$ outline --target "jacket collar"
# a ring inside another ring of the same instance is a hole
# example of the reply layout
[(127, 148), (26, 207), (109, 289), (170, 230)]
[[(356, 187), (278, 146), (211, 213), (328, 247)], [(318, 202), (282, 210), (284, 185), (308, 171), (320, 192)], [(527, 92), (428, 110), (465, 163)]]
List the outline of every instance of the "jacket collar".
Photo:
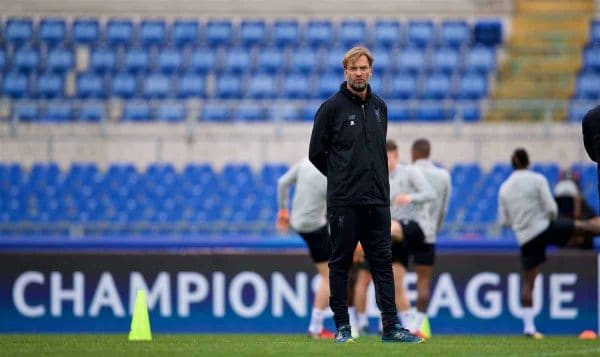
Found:
[(371, 96), (371, 89), (369, 84), (367, 84), (367, 94), (365, 99), (363, 102), (362, 98), (356, 95), (349, 90), (348, 90), (346, 81), (344, 81), (340, 86), (340, 92), (342, 93), (353, 102), (360, 105), (365, 103), (368, 102)]

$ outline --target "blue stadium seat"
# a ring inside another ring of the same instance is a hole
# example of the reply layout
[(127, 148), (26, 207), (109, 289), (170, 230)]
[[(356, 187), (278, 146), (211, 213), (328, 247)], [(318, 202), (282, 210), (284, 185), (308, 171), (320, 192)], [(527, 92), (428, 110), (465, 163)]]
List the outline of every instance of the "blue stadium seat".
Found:
[(591, 99), (595, 100), (600, 98), (600, 74), (596, 73), (588, 72), (584, 72), (579, 75), (577, 80), (576, 87), (576, 97), (579, 99)]
[(222, 69), (226, 72), (241, 73), (246, 71), (251, 68), (251, 60), (250, 53), (248, 49), (243, 47), (233, 47), (228, 50), (225, 55), (225, 59), (224, 64)]
[(592, 70), (600, 73), (600, 40), (597, 46), (589, 47), (584, 50), (583, 60), (584, 66), (584, 70)]
[(101, 47), (96, 47), (91, 50), (90, 59), (90, 69), (96, 72), (111, 72), (115, 70), (116, 66), (116, 53), (112, 48), (103, 46)]
[(215, 94), (217, 98), (223, 99), (240, 98), (242, 95), (242, 81), (239, 75), (234, 74), (230, 73), (224, 73), (217, 77), (216, 88)]
[(264, 20), (245, 20), (241, 23), (239, 36), (240, 38), (240, 43), (245, 46), (259, 45), (266, 43), (267, 31), (266, 25)]
[(198, 74), (194, 72), (190, 73), (183, 73), (179, 78), (177, 82), (177, 94), (179, 98), (200, 97), (206, 97), (206, 79), (204, 75)]
[(259, 71), (263, 71), (273, 73), (277, 72), (284, 67), (284, 53), (280, 48), (271, 46), (260, 49), (257, 60), (257, 66), (256, 66)]
[(32, 41), (33, 37), (33, 22), (31, 18), (8, 18), (6, 23), (6, 27), (4, 33), (4, 38), (13, 45), (18, 47), (23, 45), (28, 44)]
[(39, 28), (39, 39), (43, 42), (47, 44), (52, 46), (57, 44), (64, 43), (66, 39), (66, 21), (62, 18), (45, 18), (40, 21)]
[(137, 72), (147, 71), (150, 66), (150, 54), (147, 48), (139, 47), (132, 47), (127, 49), (124, 55), (123, 64), (122, 70), (123, 69), (127, 71), (138, 73)]
[(465, 122), (475, 122), (481, 120), (481, 112), (480, 105), (478, 101), (456, 101), (455, 104), (454, 112), (456, 115), (460, 115)]
[(52, 101), (47, 104), (44, 116), (43, 117), (44, 120), (54, 122), (58, 122), (71, 121), (74, 117), (73, 112), (73, 108), (71, 102), (65, 101)]
[(7, 56), (5, 48), (0, 47), (0, 72), (4, 73), (3, 72), (7, 62)]
[(195, 48), (191, 54), (189, 62), (188, 69), (195, 72), (204, 73), (212, 71), (216, 67), (217, 61), (217, 54), (214, 49), (207, 47), (199, 47)]
[(110, 45), (129, 45), (132, 43), (134, 34), (134, 25), (132, 21), (128, 19), (113, 19), (108, 20), (106, 27), (106, 42)]
[(417, 74), (421, 72), (425, 67), (425, 52), (421, 49), (417, 47), (413, 46), (403, 48), (397, 58), (397, 62), (396, 69), (401, 71), (405, 71)]
[(477, 45), (469, 50), (466, 56), (465, 67), (465, 71), (477, 71), (485, 73), (489, 72), (495, 68), (495, 54), (494, 49), (485, 46)]
[(233, 31), (233, 27), (232, 23), (228, 20), (209, 20), (206, 26), (205, 33), (206, 41), (210, 46), (229, 45), (232, 43)]
[[(376, 60), (373, 66), (373, 73), (380, 74), (384, 74), (392, 70), (393, 66), (392, 53), (389, 49), (382, 47), (375, 47), (371, 52)], [(341, 67), (341, 58), (338, 61)]]
[(164, 74), (160, 73), (152, 73), (143, 77), (142, 82), (142, 93), (144, 97), (150, 99), (161, 98), (165, 98), (173, 94), (173, 86), (171, 78)]
[(309, 76), (305, 73), (293, 72), (289, 74), (284, 76), (283, 75), (281, 93), (283, 98), (290, 99), (306, 99), (310, 95), (311, 91)]
[(277, 93), (277, 83), (276, 79), (273, 75), (265, 73), (259, 73), (250, 77), (247, 84), (246, 97), (254, 99), (265, 99), (274, 98)]
[(574, 123), (580, 123), (587, 112), (592, 109), (596, 105), (595, 101), (574, 100), (571, 101), (569, 106), (568, 121)]
[(341, 83), (343, 79), (341, 73), (335, 73), (327, 72), (317, 77), (317, 87), (315, 93), (313, 94), (314, 98), (326, 99), (338, 91)]
[(26, 45), (17, 49), (13, 55), (13, 68), (19, 71), (26, 72), (31, 72), (37, 70), (40, 60), (38, 49), (28, 45)]
[(462, 77), (460, 78), (459, 83), (458, 89), (456, 97), (460, 99), (480, 99), (487, 96), (487, 81), (485, 76), (479, 73), (475, 72), (473, 73), (467, 73)]
[(294, 121), (299, 119), (300, 115), (298, 106), (292, 103), (285, 103), (281, 105), (272, 106), (268, 106), (268, 118), (273, 121), (281, 121), (279, 120), (288, 121)]
[(300, 26), (296, 20), (278, 20), (274, 22), (272, 30), (272, 38), (274, 43), (279, 46), (284, 47), (297, 45), (298, 41), (301, 37)]
[(106, 111), (105, 106), (103, 102), (86, 101), (81, 103), (79, 110), (79, 120), (89, 122), (98, 122), (106, 118)]
[(200, 119), (203, 121), (214, 121), (219, 122), (231, 120), (231, 116), (229, 108), (226, 103), (205, 102), (200, 113)]
[(374, 47), (379, 47), (390, 48), (394, 47), (399, 43), (400, 39), (400, 23), (396, 20), (377, 20), (374, 25), (373, 34), (373, 39)]
[(327, 72), (335, 71), (342, 72), (342, 60), (347, 50), (344, 48), (336, 46), (328, 50), (326, 56), (325, 54), (324, 66), (323, 70)]
[(74, 42), (80, 44), (94, 45), (98, 43), (100, 38), (100, 29), (98, 19), (92, 18), (78, 18), (73, 21), (72, 36)]
[(178, 71), (182, 68), (183, 62), (183, 57), (182, 52), (179, 48), (173, 47), (167, 47), (160, 49), (156, 59), (156, 69), (162, 72), (167, 73), (172, 73)]
[(600, 19), (592, 19), (591, 22), (590, 26), (589, 41), (591, 44), (600, 44)]
[(28, 121), (26, 122), (37, 121), (39, 118), (39, 111), (38, 104), (34, 102), (19, 102), (14, 105), (12, 110), (13, 112), (13, 116), (22, 121)]
[(131, 98), (137, 94), (137, 83), (136, 79), (134, 75), (128, 72), (120, 72), (113, 76), (110, 86), (110, 92), (111, 96), (123, 98)]
[(448, 118), (447, 117), (444, 108), (443, 103), (436, 101), (431, 102), (421, 102), (416, 109), (415, 114), (415, 119), (421, 121), (442, 121)]
[(405, 72), (394, 75), (391, 80), (391, 84), (387, 96), (394, 99), (406, 99), (415, 98), (417, 91), (417, 83), (416, 76), (410, 73)]
[(142, 46), (149, 46), (162, 45), (166, 40), (166, 24), (164, 20), (144, 20), (140, 22), (139, 35), (139, 41)]
[(152, 117), (149, 103), (145, 101), (136, 101), (129, 101), (125, 102), (123, 109), (122, 116), (121, 120), (140, 121), (149, 121)]
[(28, 97), (30, 90), (29, 79), (27, 75), (23, 73), (15, 71), (11, 71), (6, 73), (3, 77), (3, 88), (2, 93), (6, 96), (13, 98), (19, 98)]
[(166, 103), (159, 103), (157, 108), (155, 114), (156, 119), (163, 121), (176, 122), (182, 121), (186, 119), (187, 115), (185, 104), (182, 102), (170, 102)]
[(291, 50), (292, 53), (289, 70), (292, 71), (297, 71), (307, 73), (319, 69), (319, 63), (316, 51), (310, 47), (302, 46), (303, 47), (298, 47)]
[(55, 73), (49, 72), (41, 73), (37, 76), (36, 87), (36, 91), (37, 97), (42, 98), (53, 98), (62, 97), (64, 94), (64, 79), (63, 75)]
[(502, 43), (503, 39), (502, 26), (501, 20), (489, 19), (483, 19), (481, 20), (477, 20), (474, 27), (474, 41), (483, 45), (493, 47)]
[(459, 66), (460, 62), (460, 57), (459, 52), (457, 49), (450, 47), (441, 47), (434, 52), (432, 58), (432, 62), (431, 66), (432, 70), (437, 71), (441, 71), (450, 74), (454, 72)]
[(329, 45), (334, 39), (334, 32), (332, 23), (328, 20), (309, 20), (307, 27), (305, 31), (306, 41), (310, 46), (315, 47)]
[(96, 73), (92, 72), (86, 72), (78, 75), (76, 82), (76, 89), (77, 97), (82, 98), (101, 98), (105, 97), (105, 89), (104, 80), (102, 76)]
[(433, 22), (429, 20), (417, 21), (414, 20), (409, 22), (408, 27), (407, 42), (411, 45), (422, 47), (426, 47), (433, 43), (434, 39), (434, 27)]
[(366, 25), (364, 21), (358, 20), (345, 20), (341, 22), (339, 32), (339, 41), (345, 46), (349, 48), (360, 44), (365, 46), (366, 42)]
[(444, 99), (449, 97), (451, 89), (451, 79), (446, 73), (436, 72), (429, 75), (425, 78), (423, 91), (420, 96), (424, 99)]
[(466, 22), (462, 20), (456, 21), (444, 21), (441, 28), (440, 39), (442, 45), (447, 46), (455, 47), (459, 47), (463, 44), (470, 42), (470, 29)]
[(51, 50), (47, 53), (46, 64), (46, 69), (50, 71), (56, 72), (63, 73), (70, 70), (74, 67), (74, 57), (72, 49), (60, 46), (55, 48)]
[(176, 46), (180, 46), (195, 45), (199, 42), (199, 25), (197, 20), (175, 20), (172, 26), (171, 36), (171, 40)]
[(233, 115), (235, 120), (250, 121), (256, 121), (268, 119), (267, 118), (266, 112), (264, 107), (258, 103), (254, 102), (242, 102), (234, 111)]
[(388, 104), (388, 121), (406, 121), (411, 119), (410, 108), (409, 103), (404, 101), (402, 102), (398, 102), (394, 101), (394, 102)]

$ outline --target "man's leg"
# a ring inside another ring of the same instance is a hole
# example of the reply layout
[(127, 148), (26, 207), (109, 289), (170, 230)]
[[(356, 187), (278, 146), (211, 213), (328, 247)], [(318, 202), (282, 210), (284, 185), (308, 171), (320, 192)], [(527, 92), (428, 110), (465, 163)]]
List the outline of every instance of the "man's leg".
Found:
[(401, 324), (404, 326), (402, 327), (409, 329), (409, 325), (411, 320), (410, 308), (410, 304), (406, 295), (406, 292), (404, 288), (404, 278), (406, 273), (406, 269), (404, 265), (399, 262), (394, 261), (392, 264), (394, 278), (395, 296), (395, 300)]
[(417, 275), (417, 303), (416, 301), (417, 313), (416, 318), (414, 322), (415, 323), (414, 330), (419, 331), (421, 327), (423, 321), (427, 316), (427, 310), (430, 298), (430, 286), (431, 278), (433, 271), (433, 265), (428, 265), (414, 264), (414, 268)]
[(370, 266), (371, 272), (375, 286), (377, 304), (382, 313), (382, 320), (384, 333), (393, 329), (398, 322), (394, 297), (394, 286), (392, 269), (391, 264), (390, 215), (389, 208), (384, 206), (370, 206), (368, 207), (361, 207), (359, 227), (359, 235), (365, 254)]
[[(321, 262), (315, 264), (321, 280), (316, 292), (311, 317), (309, 328), (309, 333), (314, 336), (324, 337), (321, 335), (323, 331), (323, 323), (324, 319), (327, 314), (328, 301), (330, 293), (329, 284), (329, 269), (326, 262)], [(327, 336), (331, 338), (334, 336)]]
[(348, 275), (349, 269), (352, 263), (353, 254), (357, 244), (357, 221), (356, 208), (352, 207), (328, 207), (328, 215), (332, 247), (332, 253), (329, 263), (330, 301), (330, 306), (334, 314), (334, 322), (338, 330), (344, 326), (349, 325), (348, 304)]
[(544, 336), (537, 332), (534, 322), (533, 299), (533, 294), (535, 279), (539, 271), (539, 266), (531, 269), (525, 269), (522, 271), (521, 282), (521, 302), (523, 314), (522, 318), (524, 325), (524, 334), (536, 338), (541, 338)]

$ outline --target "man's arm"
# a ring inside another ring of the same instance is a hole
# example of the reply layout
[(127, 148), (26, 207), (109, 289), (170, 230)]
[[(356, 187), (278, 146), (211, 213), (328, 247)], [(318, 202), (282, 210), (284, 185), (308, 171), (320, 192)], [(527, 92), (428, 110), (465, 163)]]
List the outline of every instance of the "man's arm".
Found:
[(538, 188), (542, 205), (547, 216), (551, 219), (557, 218), (558, 214), (558, 207), (556, 202), (552, 194), (548, 183), (546, 179), (542, 177), (539, 178)]
[(600, 133), (595, 133), (594, 128), (593, 121), (599, 118), (594, 118), (593, 114), (598, 112), (598, 107), (589, 111), (584, 117), (582, 121), (582, 130), (584, 145), (586, 151), (591, 160), (598, 162), (599, 158), (596, 157), (596, 153), (594, 149), (594, 139), (599, 140)]
[(290, 186), (296, 182), (297, 178), (299, 164), (295, 164), (279, 178), (277, 182), (277, 201), (279, 209), (288, 209), (289, 191)]
[(510, 214), (509, 216), (508, 210), (505, 203), (503, 195), (502, 188), (501, 189), (498, 198), (498, 223), (502, 226), (510, 227), (511, 225)]
[(417, 191), (409, 194), (410, 202), (419, 203), (423, 203), (435, 200), (435, 192), (427, 180), (419, 169), (414, 168), (411, 172), (411, 180), (412, 184), (416, 187)]
[(327, 158), (330, 145), (330, 128), (329, 124), (331, 112), (326, 102), (325, 104), (324, 102), (316, 113), (312, 132), (310, 141), (309, 152), (309, 159), (314, 166), (324, 175), (327, 176)]

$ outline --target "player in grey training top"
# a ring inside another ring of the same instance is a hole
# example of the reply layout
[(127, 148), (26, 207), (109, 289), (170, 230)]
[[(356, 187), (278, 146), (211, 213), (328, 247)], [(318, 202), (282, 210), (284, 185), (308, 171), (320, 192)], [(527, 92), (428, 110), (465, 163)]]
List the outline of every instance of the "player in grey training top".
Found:
[[(308, 333), (310, 337), (332, 339), (335, 334), (323, 328), (323, 321), (328, 312), (329, 286), (329, 276), (328, 261), (331, 254), (331, 248), (326, 217), (326, 202), (327, 178), (317, 170), (309, 160), (305, 158), (290, 168), (284, 175), (279, 178), (277, 194), (278, 206), (277, 229), (281, 232), (287, 231), (290, 226), (304, 239), (309, 249), (310, 254), (321, 278), (321, 282), (316, 293)], [(296, 187), (291, 210), (291, 220), (287, 210), (288, 205), (289, 189), (294, 183)]]
[(442, 226), (448, 207), (451, 194), (451, 177), (447, 170), (434, 165), (430, 159), (431, 145), (427, 139), (422, 138), (414, 141), (411, 150), (411, 156), (414, 167), (420, 171), (431, 186), (435, 194), (435, 198), (425, 204), (427, 218), (419, 222), (425, 236), (425, 243), (418, 246), (410, 252), (414, 255), (414, 269), (417, 275), (417, 292), (416, 311), (414, 315), (404, 317), (407, 321), (407, 328), (421, 337), (430, 338), (430, 331), (421, 329), (422, 323), (427, 317), (426, 313), (430, 297), (430, 286), (435, 258), (435, 248), (436, 236)]
[[(421, 172), (415, 166), (406, 164), (398, 165), (399, 156), (397, 146), (394, 141), (388, 140), (387, 144), (388, 162), (388, 167), (390, 174), (390, 195), (392, 224), (391, 228), (392, 242), (392, 266), (394, 275), (396, 303), (403, 327), (407, 327), (410, 306), (406, 297), (403, 280), (407, 268), (410, 254), (420, 249), (424, 243), (425, 235), (421, 227), (430, 221), (427, 203), (432, 202), (435, 197), (434, 191)], [(415, 252), (415, 262), (419, 263), (418, 256)]]
[(535, 278), (539, 272), (539, 267), (546, 259), (545, 250), (548, 245), (564, 246), (580, 244), (582, 239), (591, 239), (596, 235), (600, 235), (600, 216), (587, 220), (577, 220), (557, 218), (558, 211), (556, 203), (552, 196), (548, 182), (542, 175), (529, 170), (529, 157), (525, 149), (516, 149), (513, 154), (511, 160), (514, 171), (500, 187), (499, 194), (498, 214), (500, 223), (512, 228), (517, 238), (520, 248), (522, 270), (521, 287), (521, 303), (523, 307), (524, 334), (529, 337), (540, 339), (544, 336), (536, 330), (532, 305), (532, 294), (534, 287)]

